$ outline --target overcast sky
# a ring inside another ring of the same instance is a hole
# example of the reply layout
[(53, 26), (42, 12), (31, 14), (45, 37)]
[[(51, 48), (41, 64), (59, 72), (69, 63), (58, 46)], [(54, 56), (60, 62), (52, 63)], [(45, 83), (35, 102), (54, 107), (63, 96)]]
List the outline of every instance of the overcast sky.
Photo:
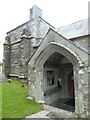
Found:
[(2, 60), (3, 56), (3, 49), (2, 44), (4, 41), (5, 35), (6, 37), (6, 32), (29, 20), (30, 16), (30, 14), (29, 10), (33, 5), (37, 5), (39, 7), (43, 10), (43, 16), (42, 16), (44, 19), (55, 27), (60, 27), (77, 21), (88, 18), (88, 4), (89, 0), (0, 0), (0, 61)]

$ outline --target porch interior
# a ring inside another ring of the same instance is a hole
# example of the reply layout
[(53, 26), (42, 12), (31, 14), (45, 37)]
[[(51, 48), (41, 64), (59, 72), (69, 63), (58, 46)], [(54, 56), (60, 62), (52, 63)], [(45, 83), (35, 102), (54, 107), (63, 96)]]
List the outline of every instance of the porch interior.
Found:
[[(72, 74), (73, 67), (72, 63), (64, 56), (61, 54), (56, 52), (50, 56), (44, 64), (44, 88), (43, 86), (44, 92), (44, 99), (46, 104), (54, 107), (69, 111), (74, 112), (75, 108), (75, 100), (74, 95), (72, 95), (70, 96), (69, 90), (70, 86), (68, 81), (70, 78), (69, 79), (71, 72)], [(48, 83), (48, 79), (49, 80), (51, 79), (53, 80), (49, 81), (51, 83)], [(61, 81), (58, 83), (59, 78)], [(49, 76), (48, 78), (48, 73), (50, 73)]]
[(56, 107), (61, 109), (66, 110), (72, 112), (74, 112), (75, 108), (75, 103), (74, 98), (60, 98), (59, 100), (55, 101), (55, 102), (50, 104), (50, 106)]

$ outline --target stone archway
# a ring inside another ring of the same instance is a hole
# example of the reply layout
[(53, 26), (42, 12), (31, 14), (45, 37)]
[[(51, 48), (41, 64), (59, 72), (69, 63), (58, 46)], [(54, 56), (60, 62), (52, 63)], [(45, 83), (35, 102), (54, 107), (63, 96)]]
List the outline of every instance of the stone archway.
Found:
[[(31, 83), (30, 86), (30, 96), (31, 100), (33, 97), (36, 101), (41, 102), (45, 102), (44, 97), (44, 92), (43, 88), (44, 84), (43, 80), (44, 74), (44, 67), (43, 69), (44, 64), (47, 60), (53, 53), (57, 52), (63, 55), (72, 63), (74, 72), (74, 79), (75, 95), (75, 112), (77, 115), (83, 113), (84, 109), (79, 108), (81, 107), (81, 101), (80, 101), (83, 97), (83, 92), (81, 96), (80, 93), (81, 93), (80, 90), (79, 85), (80, 85), (79, 81), (80, 81), (82, 74), (81, 76), (82, 72), (80, 71), (83, 71), (83, 67), (84, 67), (80, 58), (77, 53), (76, 53), (69, 48), (61, 44), (57, 44), (57, 43), (52, 42), (46, 46), (45, 49), (43, 49), (35, 59), (33, 62), (33, 66), (32, 64), (29, 68), (30, 70), (29, 75), (30, 73), (30, 78), (29, 78)], [(83, 108), (85, 107), (83, 101), (82, 104)]]

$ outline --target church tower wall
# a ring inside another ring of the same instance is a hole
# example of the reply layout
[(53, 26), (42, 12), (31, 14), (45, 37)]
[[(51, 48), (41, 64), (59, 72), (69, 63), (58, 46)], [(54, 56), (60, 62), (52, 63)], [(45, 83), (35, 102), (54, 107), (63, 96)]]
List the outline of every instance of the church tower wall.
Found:
[[(9, 62), (8, 67), (9, 70), (8, 70), (6, 71), (10, 71), (9, 72), (8, 75), (11, 76), (25, 77), (27, 77), (28, 69), (28, 63), (31, 58), (37, 49), (40, 44), (47, 33), (49, 29), (49, 28), (53, 28), (54, 30), (54, 27), (41, 18), (42, 14), (42, 10), (40, 9), (36, 6), (35, 6), (31, 8), (31, 16), (29, 21), (8, 32), (7, 33), (7, 37), (11, 38), (10, 39), (9, 48), (10, 46), (8, 58), (5, 63), (7, 66), (7, 62)], [(37, 8), (38, 12), (35, 14)], [(5, 58), (7, 54), (4, 54), (4, 56)], [(6, 70), (6, 69), (5, 67), (5, 72)], [(40, 15), (39, 13), (40, 11)]]

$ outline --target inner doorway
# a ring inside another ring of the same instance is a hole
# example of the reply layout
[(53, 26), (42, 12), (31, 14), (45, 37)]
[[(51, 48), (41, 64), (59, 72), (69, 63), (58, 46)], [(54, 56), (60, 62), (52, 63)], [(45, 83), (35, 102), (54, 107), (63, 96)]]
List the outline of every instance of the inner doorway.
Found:
[(68, 76), (68, 86), (69, 96), (70, 98), (74, 98), (74, 79), (73, 70)]
[(44, 95), (45, 103), (58, 108), (74, 112), (75, 108), (74, 86), (74, 82), (73, 67), (72, 63), (63, 55), (57, 52), (54, 53), (48, 58), (44, 64), (43, 69), (44, 67), (44, 89), (43, 87)]

